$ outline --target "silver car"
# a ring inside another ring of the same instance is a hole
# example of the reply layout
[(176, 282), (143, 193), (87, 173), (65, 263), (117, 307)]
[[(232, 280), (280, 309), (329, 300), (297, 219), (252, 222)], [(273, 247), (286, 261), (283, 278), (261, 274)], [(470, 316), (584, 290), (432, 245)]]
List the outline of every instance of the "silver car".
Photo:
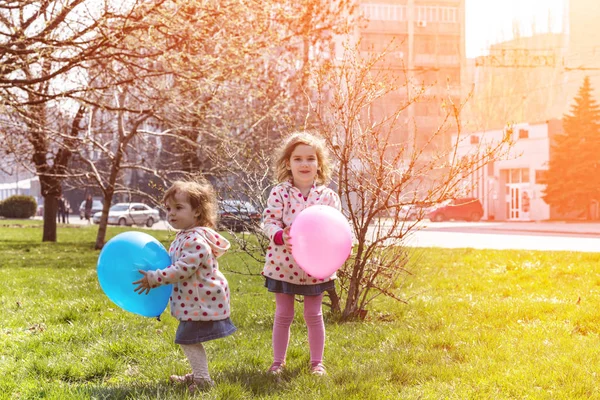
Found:
[[(145, 225), (148, 227), (152, 227), (154, 223), (160, 221), (159, 210), (154, 209), (147, 205), (142, 203), (117, 203), (109, 208), (108, 220), (108, 224), (125, 226), (136, 225)], [(100, 223), (101, 211), (94, 214), (93, 219), (94, 223)]]

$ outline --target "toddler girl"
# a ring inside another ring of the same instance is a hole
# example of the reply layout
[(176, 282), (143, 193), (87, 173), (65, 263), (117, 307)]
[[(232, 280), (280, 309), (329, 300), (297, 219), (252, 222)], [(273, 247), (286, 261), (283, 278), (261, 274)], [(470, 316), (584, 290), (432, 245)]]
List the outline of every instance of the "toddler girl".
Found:
[(230, 243), (213, 229), (216, 223), (216, 198), (212, 187), (209, 182), (177, 181), (165, 193), (163, 197), (169, 224), (179, 231), (169, 249), (172, 264), (165, 269), (152, 271), (138, 271), (143, 274), (143, 278), (133, 283), (139, 285), (134, 289), (139, 293), (148, 293), (150, 289), (162, 285), (173, 284), (171, 299), (171, 314), (180, 321), (174, 342), (180, 344), (192, 368), (192, 373), (182, 376), (172, 375), (170, 381), (187, 384), (191, 392), (199, 388), (214, 386), (208, 370), (208, 364), (203, 342), (227, 336), (233, 333), (236, 329), (230, 319), (229, 290), (227, 280), (218, 268), (217, 258), (230, 248)]

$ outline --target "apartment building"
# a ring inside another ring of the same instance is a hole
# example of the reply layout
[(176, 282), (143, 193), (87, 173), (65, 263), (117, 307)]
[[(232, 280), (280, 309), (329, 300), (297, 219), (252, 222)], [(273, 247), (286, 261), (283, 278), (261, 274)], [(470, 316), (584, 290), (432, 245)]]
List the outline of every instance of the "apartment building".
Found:
[[(405, 103), (420, 91), (425, 90), (420, 100), (407, 108), (400, 126), (394, 134), (394, 140), (400, 142), (412, 140), (417, 148), (422, 148), (438, 128), (446, 115), (446, 105), (452, 102), (459, 104), (461, 100), (461, 76), (465, 62), (465, 0), (363, 0), (360, 5), (360, 11), (367, 21), (358, 28), (361, 52), (367, 55), (371, 52), (388, 52), (386, 68), (398, 71), (398, 79), (405, 79), (407, 85), (374, 104), (372, 114), (376, 120), (397, 110), (399, 104)], [(452, 127), (446, 127), (445, 132), (428, 145), (428, 150), (434, 152), (448, 147)]]

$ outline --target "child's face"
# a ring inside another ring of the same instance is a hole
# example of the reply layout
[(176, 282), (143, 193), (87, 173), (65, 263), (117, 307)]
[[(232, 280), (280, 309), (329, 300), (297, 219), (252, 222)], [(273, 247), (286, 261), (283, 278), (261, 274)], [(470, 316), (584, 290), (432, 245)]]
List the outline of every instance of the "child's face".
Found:
[(171, 226), (176, 229), (183, 230), (189, 229), (195, 227), (197, 223), (196, 220), (196, 211), (192, 209), (191, 205), (186, 194), (178, 192), (172, 197), (167, 199), (165, 203), (168, 221)]
[(295, 185), (300, 184), (313, 184), (319, 168), (317, 155), (315, 149), (311, 146), (303, 144), (299, 144), (294, 149), (288, 162), (288, 167), (291, 171)]

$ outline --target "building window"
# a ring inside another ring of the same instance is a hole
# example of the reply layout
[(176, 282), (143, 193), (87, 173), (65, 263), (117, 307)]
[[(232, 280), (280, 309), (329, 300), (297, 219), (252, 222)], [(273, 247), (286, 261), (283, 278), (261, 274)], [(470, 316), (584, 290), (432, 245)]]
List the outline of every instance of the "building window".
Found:
[(521, 182), (521, 180), (520, 169), (512, 169), (510, 170), (509, 179), (509, 183), (517, 183)]
[(457, 55), (461, 52), (459, 51), (460, 41), (456, 37), (448, 36), (440, 36), (438, 40), (438, 54), (447, 55)]
[(527, 183), (530, 182), (529, 171), (529, 169), (527, 168), (522, 168), (521, 171), (521, 182)]
[(439, 18), (440, 16), (440, 22), (449, 23), (455, 23), (457, 22), (457, 18), (458, 10), (456, 7), (440, 7)]
[(428, 54), (435, 54), (435, 38), (427, 35), (417, 35), (414, 40), (415, 42), (415, 53), (419, 55)]
[(407, 21), (407, 15), (406, 6), (402, 5), (382, 4), (361, 4), (361, 10), (365, 18), (372, 21)]
[(414, 103), (415, 116), (422, 117), (437, 117), (441, 115), (440, 110), (441, 110), (439, 102), (430, 99), (429, 101), (424, 98), (421, 101)]
[(434, 6), (417, 6), (416, 9), (417, 21), (433, 22), (437, 22), (438, 7)]
[(441, 81), (444, 85), (448, 84), (451, 86), (459, 86), (461, 81), (461, 76), (460, 69), (456, 68), (451, 68), (453, 69), (445, 69), (439, 73), (442, 77)]
[(402, 58), (403, 55), (407, 53), (408, 48), (407, 37), (406, 35), (391, 34), (362, 34), (360, 41), (360, 50), (368, 52), (385, 53)]
[(518, 136), (519, 139), (525, 139), (529, 138), (529, 131), (526, 129), (519, 129)]
[(454, 23), (458, 23), (458, 7), (429, 6), (416, 6), (416, 21), (433, 22)]
[(535, 183), (544, 184), (547, 177), (547, 170), (535, 170)]
[(501, 170), (501, 174), (506, 178), (506, 183), (528, 183), (530, 180), (529, 172), (529, 168), (518, 168), (514, 169)]
[(479, 144), (479, 136), (473, 135), (471, 135), (470, 138), (470, 144)]

